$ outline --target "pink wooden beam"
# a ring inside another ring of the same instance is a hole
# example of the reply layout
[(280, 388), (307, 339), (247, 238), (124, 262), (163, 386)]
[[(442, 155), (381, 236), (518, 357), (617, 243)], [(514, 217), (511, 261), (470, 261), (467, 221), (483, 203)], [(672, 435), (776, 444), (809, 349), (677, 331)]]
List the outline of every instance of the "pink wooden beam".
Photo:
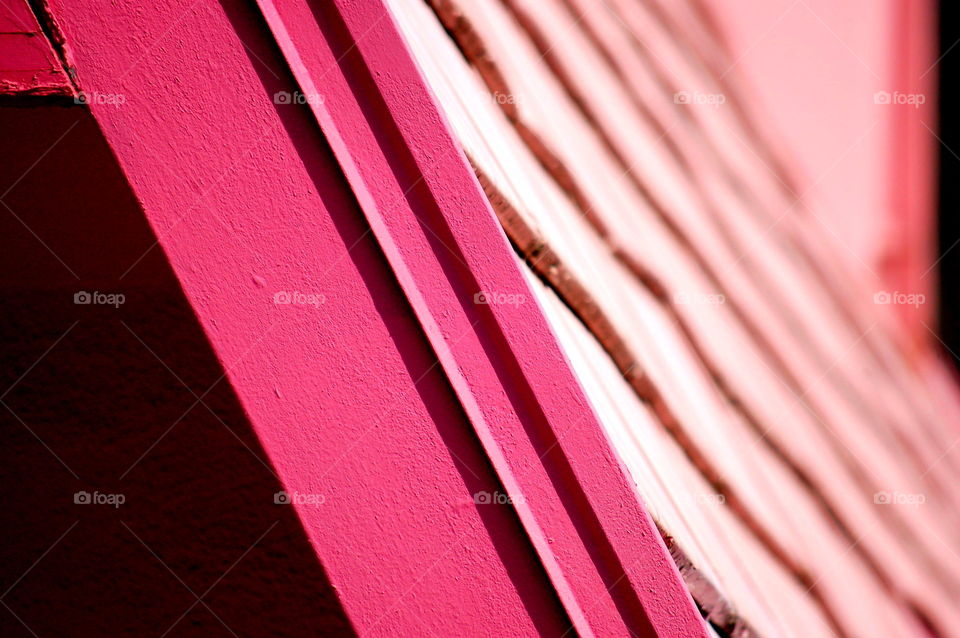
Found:
[[(516, 498), (514, 505), (570, 617), (581, 635), (655, 631), (660, 635), (700, 635), (704, 626), (658, 535), (603, 434), (522, 275), (506, 239), (464, 155), (455, 141), (382, 1), (345, 3), (313, 9), (304, 1), (258, 2), (310, 107), (324, 131), (370, 223), (502, 482)], [(476, 305), (476, 295), (530, 302)], [(564, 483), (563, 491), (554, 491), (557, 480)]]
[[(122, 106), (92, 100), (90, 106), (154, 232), (182, 287), (248, 418), (289, 494), (314, 498), (293, 505), (354, 627), (364, 636), (561, 635), (570, 625), (509, 507), (475, 504), (473, 493), (504, 491), (491, 471), (357, 208), (314, 122), (303, 107), (275, 104), (273, 94), (294, 89), (265, 27), (247, 4), (185, 1), (104, 5), (98, 0), (57, 0), (51, 5), (66, 34), (82, 88), (89, 93), (126, 96)], [(117, 288), (134, 275), (118, 272)], [(134, 271), (150, 257), (128, 263)]]

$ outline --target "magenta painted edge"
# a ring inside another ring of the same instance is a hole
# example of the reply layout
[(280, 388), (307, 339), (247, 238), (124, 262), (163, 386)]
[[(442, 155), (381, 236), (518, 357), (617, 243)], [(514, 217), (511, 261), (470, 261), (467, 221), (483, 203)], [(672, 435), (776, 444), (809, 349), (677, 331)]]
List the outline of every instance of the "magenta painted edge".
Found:
[(73, 89), (52, 45), (42, 30), (38, 21), (26, 0), (14, 0), (0, 9), (0, 95), (11, 96), (73, 96)]
[[(497, 472), (509, 493), (523, 495), (516, 509), (575, 627), (583, 635), (608, 633), (609, 627), (590, 626), (586, 615), (592, 605), (606, 604), (616, 614), (614, 600), (582, 589), (585, 580), (570, 571), (596, 568), (592, 565), (571, 566), (556, 557), (558, 553), (578, 554), (572, 546), (586, 539), (545, 537), (555, 511), (538, 506), (543, 494), (558, 491), (552, 484), (533, 485), (518, 477), (509, 457), (517, 451), (502, 435), (524, 425), (488, 407), (507, 395), (492, 367), (478, 364), (478, 358), (491, 356), (480, 341), (458, 334), (470, 315), (462, 299), (478, 291), (461, 281), (457, 290), (437, 284), (449, 276), (416, 234), (424, 222), (407, 202), (392, 200), (398, 170), (423, 182), (444, 226), (434, 234), (453, 240), (443, 246), (466, 265), (480, 290), (518, 292), (534, 299), (497, 220), (397, 28), (381, 0), (334, 2), (353, 47), (359, 52), (383, 104), (362, 114), (341, 99), (308, 100), (367, 216), (373, 230)], [(481, 329), (494, 329), (506, 349), (496, 355), (512, 359), (521, 375), (525, 401), (538, 406), (577, 485), (564, 486), (582, 492), (596, 528), (580, 533), (606, 541), (651, 626), (659, 636), (706, 636), (705, 626), (659, 534), (605, 436), (561, 350), (541, 309), (533, 302), (511, 308), (489, 305)], [(341, 59), (328, 59), (325, 67), (311, 69), (302, 57), (272, 0), (257, 0), (298, 82), (307, 95), (319, 94), (313, 74), (324, 75), (324, 88)], [(400, 143), (402, 150), (378, 148), (360, 133), (370, 128), (369, 118), (390, 119), (379, 131), (395, 126), (398, 139), (379, 138), (380, 144)], [(277, 3), (302, 19), (305, 5), (297, 0)], [(322, 50), (326, 42), (301, 42), (314, 50)]]

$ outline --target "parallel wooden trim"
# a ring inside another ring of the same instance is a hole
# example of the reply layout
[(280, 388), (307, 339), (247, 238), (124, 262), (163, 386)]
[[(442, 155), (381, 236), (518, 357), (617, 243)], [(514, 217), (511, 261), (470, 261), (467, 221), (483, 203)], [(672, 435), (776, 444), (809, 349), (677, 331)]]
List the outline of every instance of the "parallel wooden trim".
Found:
[[(539, 307), (533, 303), (514, 306), (472, 304), (476, 294), (533, 296), (494, 215), (463, 154), (450, 135), (429, 91), (381, 1), (343, 2), (312, 10), (304, 2), (260, 0), (259, 5), (305, 95), (317, 94), (321, 86), (327, 99), (310, 101), (310, 107), (331, 144), (383, 250), (496, 471), (514, 499), (516, 510), (579, 635), (617, 634), (706, 636), (706, 628), (659, 534), (629, 482), (563, 356)], [(313, 15), (330, 43), (344, 47), (339, 59), (306, 24)]]

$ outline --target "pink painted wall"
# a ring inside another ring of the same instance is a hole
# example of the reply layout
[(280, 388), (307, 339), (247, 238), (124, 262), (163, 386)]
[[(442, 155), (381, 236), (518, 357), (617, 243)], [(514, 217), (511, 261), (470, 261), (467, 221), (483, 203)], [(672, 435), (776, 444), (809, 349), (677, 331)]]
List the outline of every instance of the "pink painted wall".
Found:
[[(896, 308), (907, 335), (902, 340), (914, 347), (927, 344), (932, 337), (920, 321), (934, 327), (936, 314), (935, 195), (937, 68), (936, 5), (928, 0), (849, 1), (809, 0), (703, 0), (724, 33), (734, 63), (729, 77), (742, 76), (749, 109), (758, 123), (795, 171), (803, 200), (835, 247), (876, 289), (925, 294), (928, 301), (920, 310), (907, 306)], [(923, 104), (888, 104), (875, 102), (877, 92), (922, 97)]]

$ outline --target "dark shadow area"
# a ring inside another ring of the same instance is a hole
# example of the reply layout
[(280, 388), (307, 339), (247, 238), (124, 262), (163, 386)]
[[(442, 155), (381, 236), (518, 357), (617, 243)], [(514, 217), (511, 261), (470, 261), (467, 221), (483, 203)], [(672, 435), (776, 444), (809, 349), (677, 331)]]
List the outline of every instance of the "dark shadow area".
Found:
[(355, 635), (292, 507), (274, 503), (280, 484), (145, 219), (87, 108), (33, 105), (28, 108), (0, 107), (0, 135), (5, 149), (0, 161), (0, 315), (2, 322), (0, 389), (0, 479), (2, 483), (4, 544), (0, 548), (0, 636), (350, 636)]
[[(940, 334), (947, 347), (955, 353), (960, 353), (960, 244), (960, 212), (960, 160), (951, 149), (960, 149), (960, 121), (957, 114), (960, 110), (960, 94), (955, 92), (960, 76), (960, 28), (960, 9), (955, 2), (940, 0), (940, 45), (938, 54), (941, 58), (937, 68), (939, 73), (939, 134), (943, 143), (939, 145), (939, 227), (938, 231)], [(955, 367), (960, 365), (954, 354), (953, 359)]]

